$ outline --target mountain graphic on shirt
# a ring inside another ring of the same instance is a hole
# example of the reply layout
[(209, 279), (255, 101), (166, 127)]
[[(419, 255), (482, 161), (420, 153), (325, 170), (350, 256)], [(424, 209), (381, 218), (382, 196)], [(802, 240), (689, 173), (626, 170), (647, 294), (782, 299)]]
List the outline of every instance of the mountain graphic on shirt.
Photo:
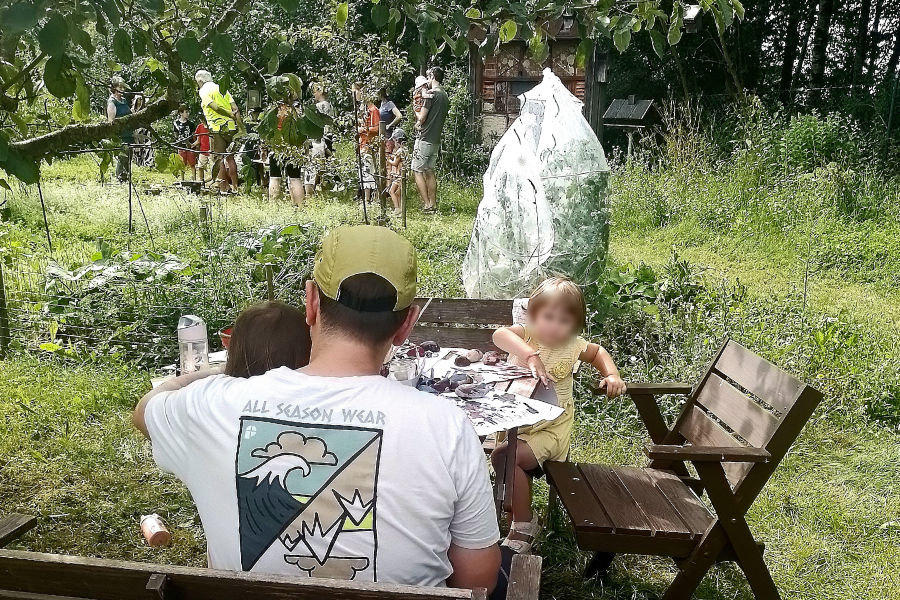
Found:
[(356, 578), (361, 572), (366, 580), (375, 580), (376, 529), (376, 487), (382, 435), (382, 430), (289, 422), (243, 416), (236, 466), (241, 562), (243, 570), (251, 570), (260, 563), (272, 570), (274, 561), (296, 567), (298, 575)]

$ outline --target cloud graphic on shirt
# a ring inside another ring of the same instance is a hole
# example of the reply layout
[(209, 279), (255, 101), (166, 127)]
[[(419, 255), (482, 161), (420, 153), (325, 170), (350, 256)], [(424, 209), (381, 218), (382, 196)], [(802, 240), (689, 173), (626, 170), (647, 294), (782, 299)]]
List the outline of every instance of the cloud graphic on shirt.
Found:
[(262, 448), (255, 448), (250, 455), (257, 458), (265, 458), (269, 459), (288, 454), (301, 457), (310, 464), (334, 466), (338, 464), (337, 456), (332, 452), (328, 451), (326, 443), (323, 439), (312, 436), (306, 436), (299, 432), (293, 431), (280, 433), (275, 441), (268, 444)]

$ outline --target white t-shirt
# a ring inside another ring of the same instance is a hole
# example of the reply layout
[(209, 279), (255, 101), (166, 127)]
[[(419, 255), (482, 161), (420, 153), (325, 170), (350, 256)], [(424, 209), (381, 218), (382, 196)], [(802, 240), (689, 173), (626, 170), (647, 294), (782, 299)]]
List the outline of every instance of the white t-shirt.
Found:
[(467, 417), (450, 402), (379, 376), (317, 378), (284, 367), (247, 380), (220, 375), (202, 379), (178, 391), (158, 394), (146, 405), (145, 420), (158, 466), (182, 479), (194, 497), (207, 539), (211, 568), (433, 586), (442, 585), (452, 571), (447, 555), (450, 544), (471, 549), (489, 548), (499, 537), (486, 461), (479, 441)]

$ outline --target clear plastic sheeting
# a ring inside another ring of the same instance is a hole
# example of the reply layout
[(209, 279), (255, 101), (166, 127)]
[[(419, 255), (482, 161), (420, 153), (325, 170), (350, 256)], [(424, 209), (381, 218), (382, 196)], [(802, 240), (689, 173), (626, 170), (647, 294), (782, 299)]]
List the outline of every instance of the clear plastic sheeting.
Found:
[(489, 167), (483, 178), (484, 196), (479, 206), (470, 242), (462, 268), (462, 278), (468, 296), (475, 298), (514, 298), (528, 295), (538, 282), (551, 275), (567, 275), (582, 285), (596, 282), (602, 274), (607, 256), (609, 225), (608, 189), (609, 168), (601, 145), (582, 113), (582, 104), (549, 69), (544, 69), (542, 83), (520, 96), (521, 108), (520, 115), (499, 141), (492, 153)]

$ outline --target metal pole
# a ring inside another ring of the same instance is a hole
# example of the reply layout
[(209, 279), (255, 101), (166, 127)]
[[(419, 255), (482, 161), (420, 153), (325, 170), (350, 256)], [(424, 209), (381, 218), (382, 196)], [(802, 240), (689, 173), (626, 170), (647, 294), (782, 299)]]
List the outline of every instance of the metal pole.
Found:
[(887, 152), (889, 147), (889, 143), (893, 125), (893, 117), (895, 109), (897, 89), (900, 81), (900, 76), (895, 76), (892, 88), (891, 101), (890, 101), (886, 132), (885, 136), (884, 149), (885, 159), (887, 156)]
[(48, 247), (51, 254), (53, 253), (52, 241), (47, 216), (46, 208), (42, 192), (41, 184), (38, 178), (37, 186), (39, 197), (41, 203), (43, 219), (45, 230), (46, 235), (48, 243)]
[(383, 122), (379, 122), (379, 141), (378, 145), (379, 151), (379, 161), (378, 168), (381, 181), (376, 184), (378, 187), (381, 206), (381, 216), (384, 220), (387, 210), (387, 184), (388, 180), (387, 176), (386, 155), (386, 124)]
[(10, 341), (10, 330), (8, 309), (5, 291), (5, 287), (3, 275), (3, 263), (0, 259), (0, 359), (6, 358), (8, 352)]
[(400, 178), (401, 188), (400, 192), (401, 196), (401, 201), (402, 224), (405, 229), (407, 226), (407, 180), (408, 174), (404, 166), (401, 170)]
[[(363, 188), (363, 175), (361, 151), (360, 147), (359, 132), (355, 130), (356, 145), (355, 143), (357, 161), (358, 173), (357, 199), (362, 202), (364, 218), (365, 224), (369, 224), (365, 199)], [(351, 94), (353, 106), (354, 120), (356, 130), (359, 127), (358, 122), (359, 114), (357, 100), (355, 91), (351, 90)]]
[(129, 143), (128, 148), (128, 226), (129, 234), (133, 234), (133, 217), (132, 194), (132, 177), (133, 155), (133, 148)]

